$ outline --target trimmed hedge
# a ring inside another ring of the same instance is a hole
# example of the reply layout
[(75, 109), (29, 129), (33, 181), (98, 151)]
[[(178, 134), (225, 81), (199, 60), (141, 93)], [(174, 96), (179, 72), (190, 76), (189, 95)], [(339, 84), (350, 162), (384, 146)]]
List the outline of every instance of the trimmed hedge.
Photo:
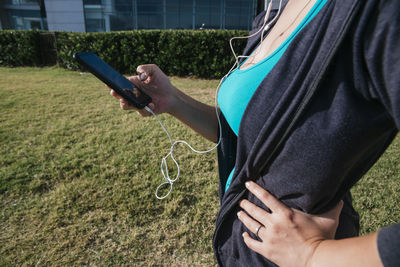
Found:
[[(154, 30), (148, 31), (141, 30), (137, 31), (112, 32), (94, 33), (72, 33), (60, 32), (56, 33), (57, 46), (60, 66), (72, 69), (78, 69), (78, 66), (72, 57), (74, 52), (83, 51), (92, 51), (98, 55), (112, 66), (122, 73), (135, 73), (136, 67), (141, 64), (153, 63), (158, 65), (166, 74), (171, 75), (183, 76), (194, 75), (200, 77), (219, 77), (226, 73), (233, 63), (233, 59), (229, 44), (229, 39), (238, 35), (242, 36), (248, 33), (244, 31), (224, 31), (208, 30), (204, 31), (182, 30)], [(236, 51), (242, 51), (245, 45), (244, 41), (239, 40), (235, 42)]]
[(41, 65), (41, 61), (40, 44), (38, 31), (16, 31), (4, 30), (0, 32), (0, 66), (36, 66)]
[[(93, 51), (112, 66), (122, 73), (135, 73), (137, 65), (152, 63), (157, 64), (167, 75), (186, 76), (191, 75), (208, 78), (221, 77), (229, 70), (234, 61), (229, 45), (229, 40), (234, 36), (245, 36), (248, 31), (218, 30), (140, 30), (132, 31), (88, 33), (55, 32), (55, 37), (58, 65), (73, 70), (80, 69), (72, 57), (73, 53), (81, 51)], [(42, 51), (38, 51), (38, 38), (39, 32), (19, 31), (2, 31), (0, 35), (0, 65), (14, 66), (27, 65), (39, 65), (44, 61), (40, 59)], [(236, 51), (240, 53), (245, 48), (246, 40), (235, 40), (234, 45)], [(12, 50), (13, 46), (9, 44), (12, 36), (14, 43), (21, 43), (26, 48)], [(7, 47), (12, 58), (3, 56), (3, 47)]]

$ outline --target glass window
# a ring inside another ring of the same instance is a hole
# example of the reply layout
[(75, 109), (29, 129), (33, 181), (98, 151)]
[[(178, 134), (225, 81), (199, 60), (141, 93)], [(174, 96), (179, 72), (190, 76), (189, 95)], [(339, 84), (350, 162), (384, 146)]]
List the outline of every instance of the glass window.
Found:
[(91, 6), (86, 6), (84, 7), (85, 17), (86, 31), (89, 32), (99, 32), (104, 31), (106, 30), (104, 18), (101, 6), (89, 5)]
[(131, 13), (123, 12), (125, 13), (114, 14), (110, 15), (110, 30), (113, 31), (118, 31), (131, 30), (135, 28), (134, 26), (134, 22), (132, 18), (133, 18), (133, 14)]
[(159, 29), (163, 28), (163, 17), (158, 14), (145, 13), (141, 13), (139, 14), (138, 15), (138, 28), (141, 29)]
[(7, 12), (2, 13), (2, 18), (1, 18), (4, 23), (3, 27), (7, 29), (28, 30), (37, 29), (41, 29), (43, 30), (48, 29), (44, 19), (42, 18), (39, 10), (28, 10), (22, 9), (24, 10), (10, 10)]
[(251, 29), (251, 22), (255, 14), (255, 1), (234, 0), (230, 0), (226, 2), (225, 17), (225, 29)]
[(104, 25), (104, 19), (97, 19), (91, 18), (93, 19), (86, 19), (86, 28), (87, 32), (101, 32), (105, 30)]
[(147, 13), (162, 14), (163, 10), (163, 1), (157, 0), (137, 0), (137, 5), (138, 13)]
[(137, 21), (139, 29), (160, 29), (164, 28), (163, 5), (163, 1), (155, 0), (137, 0)]
[(166, 15), (165, 13), (166, 23), (165, 28), (172, 29), (193, 29), (193, 1), (183, 0), (166, 0), (166, 7), (165, 5)]
[(10, 5), (39, 5), (39, 1), (41, 0), (5, 0), (4, 3)]
[(221, 27), (221, 5), (222, 1), (202, 0), (196, 0), (195, 15), (195, 28), (197, 29), (201, 28), (206, 29), (220, 29)]
[(131, 15), (134, 15), (132, 14), (133, 8), (133, 1), (119, 0), (114, 0), (114, 5), (115, 9), (117, 12), (128, 13)]
[(128, 0), (84, 0), (85, 17), (88, 25), (87, 30), (89, 31), (101, 29), (100, 24), (104, 30), (121, 30), (144, 29), (214, 29), (250, 29), (252, 20), (255, 15), (256, 0)]
[(83, 0), (83, 4), (86, 5), (101, 5), (102, 3), (102, 1), (100, 0)]
[(22, 17), (12, 16), (12, 20), (13, 28), (19, 30), (38, 30), (42, 29), (41, 20), (38, 18), (26, 18)]

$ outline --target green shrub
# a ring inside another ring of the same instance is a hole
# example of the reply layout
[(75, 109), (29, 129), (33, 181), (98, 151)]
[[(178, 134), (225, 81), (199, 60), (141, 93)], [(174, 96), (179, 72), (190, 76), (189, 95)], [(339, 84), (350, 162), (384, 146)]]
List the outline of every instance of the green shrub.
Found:
[(39, 47), (40, 45), (39, 36), (37, 31), (18, 31), (4, 30), (0, 32), (0, 66), (36, 66), (41, 64), (41, 56)]
[[(158, 65), (167, 75), (186, 76), (193, 76), (209, 78), (220, 77), (229, 70), (234, 61), (228, 41), (234, 36), (241, 36), (246, 35), (248, 31), (215, 30), (139, 30), (132, 31), (89, 33), (55, 32), (55, 45), (57, 52), (57, 60), (60, 66), (72, 70), (78, 70), (80, 66), (73, 60), (73, 53), (83, 51), (92, 51), (113, 67), (122, 73), (135, 73), (137, 65), (153, 63)], [(19, 31), (3, 31), (0, 40), (2, 66), (39, 65), (43, 47), (39, 50), (39, 32)], [(243, 51), (246, 40), (238, 40), (234, 42), (236, 52)], [(14, 48), (15, 42), (24, 47)]]

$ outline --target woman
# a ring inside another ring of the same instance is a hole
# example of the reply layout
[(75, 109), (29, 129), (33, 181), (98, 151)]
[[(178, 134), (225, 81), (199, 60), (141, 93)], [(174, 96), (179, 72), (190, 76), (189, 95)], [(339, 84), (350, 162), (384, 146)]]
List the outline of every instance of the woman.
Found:
[[(290, 0), (279, 14), (264, 11), (255, 19), (253, 32), (244, 53), (248, 57), (223, 81), (218, 98), (221, 122), (220, 130), (214, 107), (200, 103), (175, 88), (156, 65), (138, 66), (138, 75), (130, 78), (132, 83), (150, 95), (153, 100), (149, 107), (156, 113), (168, 113), (182, 121), (206, 138), (215, 142), (221, 138), (218, 149), (221, 209), (218, 215), (213, 242), (217, 263), (226, 266), (324, 265), (333, 263), (351, 265), (345, 253), (361, 248), (369, 250), (368, 255), (352, 254), (352, 260), (361, 264), (365, 258), (372, 265), (399, 263), (398, 255), (399, 245), (388, 237), (400, 232), (398, 225), (364, 238), (350, 238), (359, 234), (358, 216), (352, 207), (350, 189), (374, 163), (392, 141), (400, 125), (400, 71), (398, 67), (400, 51), (399, 1), (359, 0)], [(112, 91), (112, 95), (120, 99), (121, 109), (133, 109), (130, 105)], [(346, 262), (335, 262), (336, 256)], [(339, 240), (321, 241), (334, 237)], [(322, 214), (317, 217), (306, 214)], [(150, 115), (142, 110), (141, 115)]]

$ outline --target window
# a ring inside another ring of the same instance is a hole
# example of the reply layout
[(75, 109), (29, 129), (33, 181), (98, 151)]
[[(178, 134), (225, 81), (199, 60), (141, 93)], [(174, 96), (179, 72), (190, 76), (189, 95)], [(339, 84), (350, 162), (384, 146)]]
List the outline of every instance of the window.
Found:
[(4, 2), (4, 4), (11, 5), (32, 5), (39, 6), (39, 1), (41, 0), (6, 0), (1, 2)]
[(85, 11), (86, 31), (89, 32), (97, 32), (106, 31), (106, 29), (103, 16), (101, 7), (93, 6), (85, 6)]
[(87, 31), (97, 31), (102, 29), (103, 31), (118, 30), (147, 29), (250, 29), (252, 20), (255, 15), (256, 0), (83, 0)]
[(143, 29), (160, 29), (164, 28), (163, 26), (164, 22), (163, 11), (163, 1), (155, 0), (137, 0), (137, 18), (138, 28)]
[(254, 1), (234, 0), (230, 0), (226, 2), (225, 17), (225, 29), (250, 29), (253, 16), (255, 12), (255, 5)]
[(93, 19), (86, 19), (86, 30), (89, 32), (100, 32), (104, 31), (105, 27), (104, 26), (104, 19), (98, 18), (100, 19), (91, 18)]
[(83, 0), (83, 4), (86, 5), (101, 5), (102, 3), (102, 1), (100, 0)]
[(201, 28), (208, 29), (218, 29), (222, 28), (221, 25), (221, 11), (222, 1), (204, 0), (196, 0), (195, 15), (195, 28), (197, 29)]
[(193, 26), (193, 1), (183, 0), (169, 0), (164, 2), (166, 3), (165, 10), (165, 28), (172, 29), (191, 29)]

